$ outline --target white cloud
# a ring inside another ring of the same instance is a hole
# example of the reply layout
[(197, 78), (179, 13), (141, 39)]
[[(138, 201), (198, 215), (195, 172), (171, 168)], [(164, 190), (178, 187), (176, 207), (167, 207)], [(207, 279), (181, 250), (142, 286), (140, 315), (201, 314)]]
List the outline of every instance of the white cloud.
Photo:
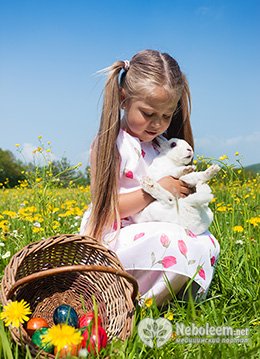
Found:
[(25, 143), (21, 145), (20, 146), (20, 159), (25, 162), (28, 163), (30, 162), (41, 165), (45, 164), (49, 161), (57, 160), (58, 158), (56, 155), (51, 152), (47, 152), (44, 148), (42, 151), (38, 151), (39, 146), (36, 146), (30, 143)]
[(260, 132), (254, 132), (250, 134), (243, 135), (227, 138), (222, 138), (215, 136), (211, 136), (204, 138), (195, 138), (195, 150), (198, 155), (203, 155), (206, 157), (218, 158), (224, 154), (228, 155), (231, 160), (234, 159), (235, 152), (239, 152), (242, 159), (243, 165), (247, 165), (260, 162), (259, 148), (260, 140)]

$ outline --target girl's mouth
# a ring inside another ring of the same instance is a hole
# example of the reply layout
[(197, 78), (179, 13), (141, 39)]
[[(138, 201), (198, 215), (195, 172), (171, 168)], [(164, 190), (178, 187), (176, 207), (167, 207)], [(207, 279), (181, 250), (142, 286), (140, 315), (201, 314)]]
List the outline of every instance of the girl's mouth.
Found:
[(145, 132), (150, 135), (155, 136), (157, 135), (157, 132), (149, 131), (146, 130)]

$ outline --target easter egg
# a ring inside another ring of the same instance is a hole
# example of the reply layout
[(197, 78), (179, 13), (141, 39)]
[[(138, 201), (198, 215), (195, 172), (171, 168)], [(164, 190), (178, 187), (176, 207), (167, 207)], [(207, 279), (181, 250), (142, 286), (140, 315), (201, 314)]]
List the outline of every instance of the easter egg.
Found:
[(87, 348), (88, 352), (96, 355), (97, 354), (96, 350), (97, 348), (98, 353), (101, 349), (106, 347), (108, 339), (107, 336), (106, 332), (104, 328), (100, 326), (96, 327), (93, 327), (90, 333), (88, 329), (84, 331), (82, 335), (83, 337), (82, 344), (81, 342), (82, 348), (86, 348), (87, 345)]
[[(95, 317), (94, 312), (88, 312), (84, 314), (79, 318), (79, 327), (81, 328), (87, 326), (92, 322), (92, 325), (95, 325)], [(102, 325), (100, 317), (98, 315), (97, 320), (98, 327)]]
[(44, 343), (42, 341), (42, 336), (48, 332), (49, 328), (45, 327), (44, 327), (35, 331), (32, 337), (32, 342), (37, 346), (42, 349), (46, 352), (49, 353), (53, 353), (54, 348), (53, 345)]
[(71, 306), (64, 304), (62, 304), (55, 309), (53, 316), (53, 320), (55, 324), (58, 324), (65, 323), (76, 328), (78, 327), (78, 316), (76, 312)]
[(59, 351), (58, 352), (57, 347), (54, 347), (54, 355), (57, 355), (58, 353), (58, 358), (67, 358), (68, 355), (73, 355), (77, 356), (79, 351), (81, 347), (80, 345), (75, 345), (71, 344), (73, 345), (66, 345)]
[(32, 318), (28, 321), (26, 326), (26, 330), (31, 337), (36, 330), (44, 327), (48, 327), (48, 322), (43, 318), (39, 317), (36, 317)]

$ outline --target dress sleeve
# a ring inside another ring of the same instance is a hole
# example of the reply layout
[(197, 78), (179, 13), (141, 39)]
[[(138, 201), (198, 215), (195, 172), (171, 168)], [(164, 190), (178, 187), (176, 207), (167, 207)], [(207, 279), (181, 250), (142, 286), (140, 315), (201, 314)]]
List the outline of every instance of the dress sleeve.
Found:
[(128, 193), (141, 188), (140, 183), (140, 178), (144, 175), (140, 169), (141, 149), (140, 144), (138, 140), (127, 133), (121, 129), (117, 139), (117, 147), (119, 152), (120, 158), (119, 188), (119, 193)]

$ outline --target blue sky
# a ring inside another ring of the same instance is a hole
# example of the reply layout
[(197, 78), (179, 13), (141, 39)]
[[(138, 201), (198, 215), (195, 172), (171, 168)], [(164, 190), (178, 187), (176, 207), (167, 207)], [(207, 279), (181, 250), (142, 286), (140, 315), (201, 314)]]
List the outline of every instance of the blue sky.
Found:
[(98, 1), (76, 0), (0, 0), (0, 148), (16, 152), (15, 144), (19, 142), (24, 148), (24, 155), (27, 160), (31, 159), (33, 150), (38, 144), (38, 136), (43, 136), (43, 142), (50, 141), (56, 158), (66, 157), (74, 164), (80, 161), (86, 164), (88, 160), (88, 149), (98, 127), (100, 112), (100, 98), (105, 78), (94, 73), (118, 60), (130, 59), (135, 53), (146, 48), (158, 49), (175, 57), (189, 81), (192, 95), (192, 123), (195, 139), (196, 154), (217, 158), (226, 153), (232, 162), (236, 160), (234, 154), (237, 150), (241, 155), (243, 164), (247, 165), (259, 162), (260, 129), (259, 124), (259, 64), (260, 2), (256, 0), (240, 1), (221, 0), (217, 1), (188, 0)]

